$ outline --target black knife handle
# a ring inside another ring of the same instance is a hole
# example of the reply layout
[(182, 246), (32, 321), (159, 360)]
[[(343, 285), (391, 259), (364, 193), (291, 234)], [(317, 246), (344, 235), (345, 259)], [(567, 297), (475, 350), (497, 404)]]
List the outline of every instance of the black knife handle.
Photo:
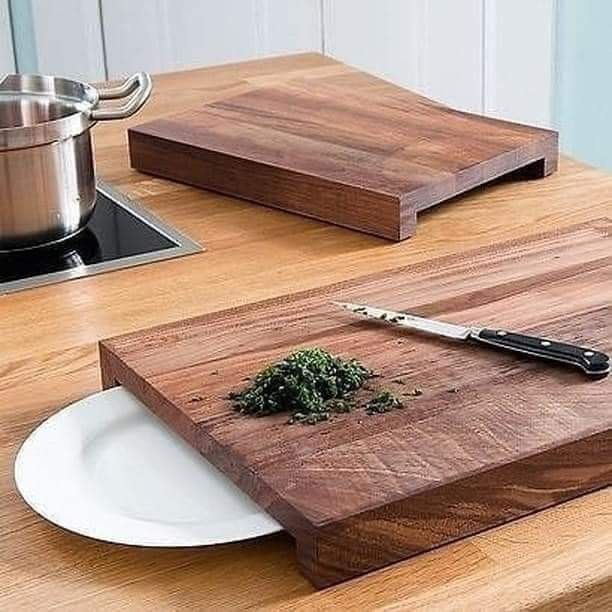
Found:
[(504, 330), (483, 329), (469, 336), (474, 340), (498, 348), (531, 356), (537, 358), (559, 362), (572, 366), (577, 367), (590, 376), (604, 376), (610, 372), (610, 357), (604, 353), (588, 348), (563, 343), (543, 338), (524, 335)]

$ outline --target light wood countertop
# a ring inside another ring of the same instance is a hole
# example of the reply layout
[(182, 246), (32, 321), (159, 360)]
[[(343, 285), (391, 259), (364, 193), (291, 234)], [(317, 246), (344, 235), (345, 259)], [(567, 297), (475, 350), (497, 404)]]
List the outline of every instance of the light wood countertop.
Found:
[(34, 426), (66, 404), (100, 389), (96, 341), (121, 333), (362, 275), (612, 215), (612, 176), (564, 158), (559, 173), (539, 181), (496, 184), (437, 207), (423, 215), (414, 238), (398, 244), (249, 203), (142, 175), (128, 168), (126, 130), (128, 125), (181, 110), (240, 88), (245, 80), (265, 82), (304, 71), (334, 69), (330, 61), (317, 55), (302, 55), (158, 76), (152, 100), (138, 117), (94, 128), (99, 176), (132, 196), (165, 221), (207, 246), (205, 253), (0, 296), (0, 608), (6, 610), (61, 609), (176, 609), (187, 607), (212, 610), (254, 608), (281, 609), (463, 609), (467, 610), (564, 609), (590, 610), (612, 608), (612, 497), (609, 488), (319, 593), (298, 573), (290, 537), (282, 534), (239, 544), (191, 550), (154, 550), (111, 545), (70, 534), (42, 520), (25, 506), (15, 490), (12, 472), (15, 452)]

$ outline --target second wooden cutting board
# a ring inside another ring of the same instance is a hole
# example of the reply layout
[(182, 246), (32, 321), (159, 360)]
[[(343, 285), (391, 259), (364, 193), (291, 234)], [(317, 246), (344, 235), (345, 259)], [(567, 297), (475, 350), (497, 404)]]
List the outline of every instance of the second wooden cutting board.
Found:
[[(251, 496), (296, 538), (299, 565), (316, 586), (326, 586), (609, 484), (612, 458), (610, 379), (591, 381), (576, 371), (507, 354), (422, 336), (354, 317), (330, 304), (331, 300), (362, 302), (459, 322), (514, 329), (611, 351), (610, 317), (612, 260), (609, 219), (577, 226), (567, 231), (378, 274), (340, 285), (200, 317), (101, 342), (100, 351), (104, 387), (123, 384)], [(376, 383), (400, 395), (416, 386), (423, 390), (422, 397), (405, 396), (405, 409), (370, 417), (361, 410), (315, 426), (287, 425), (285, 415), (256, 419), (234, 413), (226, 396), (265, 365), (302, 346), (320, 346), (343, 357), (355, 356), (383, 376)]]
[(558, 153), (557, 132), (521, 125), (454, 110), (422, 96), (330, 59), (328, 66), (295, 72), (284, 78), (242, 81), (215, 93), (213, 99), (183, 113), (155, 120), (128, 130), (131, 164), (138, 170), (239, 197), (391, 239), (400, 241), (414, 234), (418, 212), (520, 168), (524, 177), (540, 178), (556, 170)]

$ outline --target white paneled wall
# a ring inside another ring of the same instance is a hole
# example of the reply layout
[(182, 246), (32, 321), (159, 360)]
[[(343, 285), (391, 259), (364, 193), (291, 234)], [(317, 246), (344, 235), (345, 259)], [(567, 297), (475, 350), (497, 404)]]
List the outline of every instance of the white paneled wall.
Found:
[[(36, 57), (38, 71), (94, 80), (119, 77), (138, 70), (160, 72), (303, 51), (319, 51), (459, 108), (542, 125), (550, 124), (556, 0), (52, 0), (10, 0), (31, 4), (31, 57)], [(2, 25), (2, 8), (8, 0), (0, 0), (0, 29)], [(0, 63), (4, 53), (0, 42)]]
[(10, 25), (8, 0), (0, 0), (0, 80), (3, 74), (9, 73), (14, 70), (14, 57), (13, 52), (11, 30)]
[(150, 0), (146, 2), (119, 0), (102, 0), (102, 13), (106, 43), (108, 75), (114, 77), (138, 70), (157, 72), (243, 60), (266, 55), (288, 53), (311, 50), (320, 50), (321, 38), (320, 0), (220, 0)]
[(31, 2), (33, 46), (36, 59), (38, 72), (45, 74), (55, 74), (85, 80), (101, 79), (105, 76), (103, 44), (98, 0), (18, 0)]
[(133, 2), (122, 0), (102, 0), (108, 71), (110, 78), (139, 70), (160, 72), (203, 65), (242, 60), (256, 55), (257, 47), (257, 29), (255, 3), (250, 0), (225, 0), (221, 3), (211, 0), (196, 2), (189, 0), (150, 0), (146, 2)]
[(556, 0), (485, 0), (485, 12), (484, 45), (486, 58), (485, 93), (485, 105), (483, 110), (487, 114), (516, 121), (547, 125), (551, 123), (554, 79), (556, 7)]
[(483, 65), (484, 61), (482, 39), (484, 14), (482, 0), (425, 0), (423, 31), (423, 73), (421, 87), (423, 92), (434, 98), (460, 108), (481, 113), (483, 106)]
[(258, 4), (260, 13), (260, 44), (259, 51), (261, 55), (274, 55), (286, 53), (294, 53), (306, 51), (322, 51), (322, 27), (321, 0), (260, 0)]
[(380, 0), (375, 4), (370, 0), (324, 0), (325, 53), (457, 107), (478, 112), (482, 111), (482, 0)]
[(422, 38), (420, 34), (423, 18), (421, 0), (378, 0), (374, 5), (371, 0), (323, 0), (324, 12), (324, 53), (407, 87), (414, 88), (418, 87), (421, 81), (421, 48)]

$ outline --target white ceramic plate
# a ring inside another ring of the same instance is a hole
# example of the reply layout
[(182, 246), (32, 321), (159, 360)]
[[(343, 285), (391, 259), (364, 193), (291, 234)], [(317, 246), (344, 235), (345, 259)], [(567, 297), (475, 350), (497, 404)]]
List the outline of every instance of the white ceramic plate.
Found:
[(180, 547), (219, 544), (251, 538), (280, 531), (281, 526), (200, 455), (169, 429), (127, 390), (117, 387), (88, 397), (65, 408), (41, 424), (25, 441), (18, 453), (15, 464), (15, 479), (18, 490), (29, 505), (44, 518), (70, 531), (110, 542), (143, 546)]

